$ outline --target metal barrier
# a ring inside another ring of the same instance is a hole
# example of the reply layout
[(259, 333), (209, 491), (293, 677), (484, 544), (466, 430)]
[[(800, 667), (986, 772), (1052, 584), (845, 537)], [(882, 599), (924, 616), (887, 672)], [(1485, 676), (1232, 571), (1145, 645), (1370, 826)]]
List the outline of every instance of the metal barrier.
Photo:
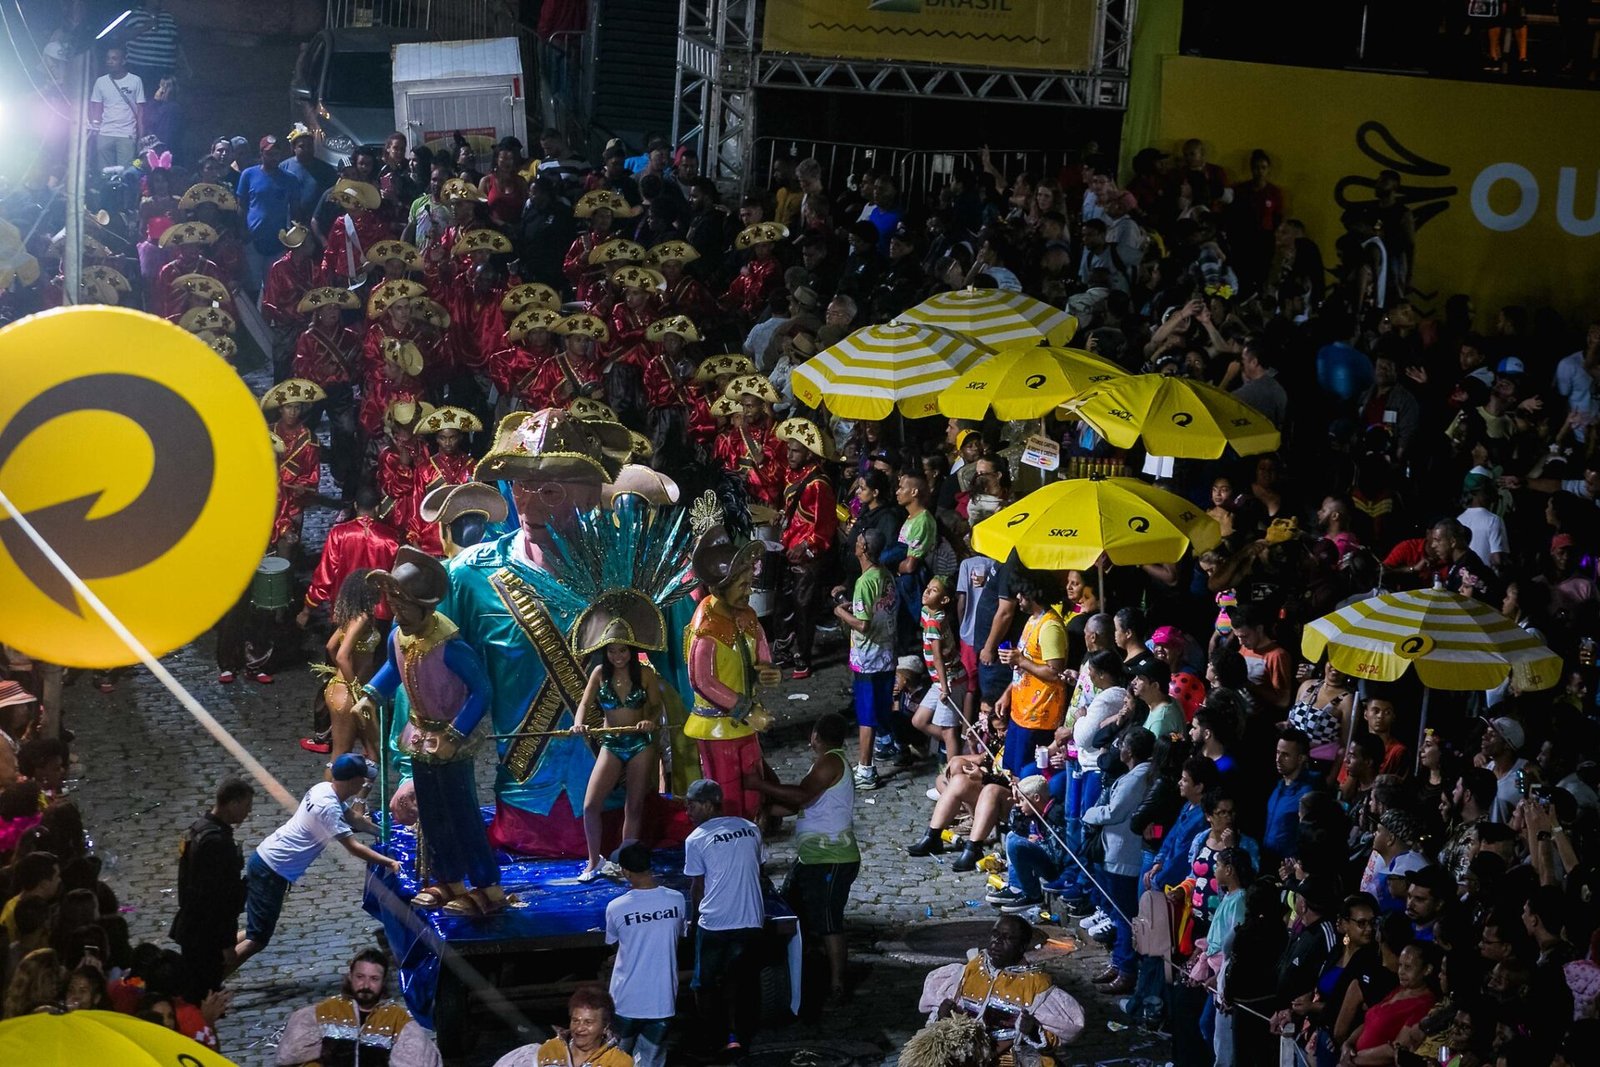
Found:
[(396, 0), (327, 0), (325, 27), (330, 29), (381, 27), (432, 30), (443, 40), (467, 40), (517, 35), (515, 5), (500, 0)]
[[(781, 138), (758, 138), (754, 159), (763, 176), (769, 175), (776, 160), (781, 157), (795, 162), (814, 157), (822, 167), (822, 185), (831, 190), (854, 188), (861, 173), (868, 170), (894, 178), (903, 198), (920, 199), (929, 198), (948, 182), (958, 168), (982, 172), (980, 148), (942, 149), (915, 149)], [(991, 149), (991, 161), (1007, 180), (1024, 173), (1053, 179), (1065, 165), (1076, 161), (1076, 153), (1063, 149)]]

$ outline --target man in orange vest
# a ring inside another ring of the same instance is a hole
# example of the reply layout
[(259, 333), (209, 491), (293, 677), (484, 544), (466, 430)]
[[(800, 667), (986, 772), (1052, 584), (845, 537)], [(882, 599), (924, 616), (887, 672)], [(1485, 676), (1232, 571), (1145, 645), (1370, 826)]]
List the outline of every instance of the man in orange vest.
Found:
[(1044, 572), (1023, 570), (1014, 587), (1018, 609), (1029, 614), (1016, 647), (999, 649), (1000, 661), (1013, 669), (1013, 681), (996, 706), (998, 710), (1009, 715), (1010, 726), (1006, 733), (1003, 767), (1019, 779), (1032, 772), (1036, 747), (1049, 745), (1064, 719), (1067, 699), (1066, 672), (1067, 635), (1061, 616), (1049, 605), (1056, 597)]

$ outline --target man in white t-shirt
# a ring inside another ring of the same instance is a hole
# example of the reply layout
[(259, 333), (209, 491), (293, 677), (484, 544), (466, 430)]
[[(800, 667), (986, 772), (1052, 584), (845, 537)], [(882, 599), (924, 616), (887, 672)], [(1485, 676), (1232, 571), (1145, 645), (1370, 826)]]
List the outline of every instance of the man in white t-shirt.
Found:
[(619, 866), (630, 885), (630, 890), (607, 904), (604, 940), (619, 946), (609, 987), (616, 1008), (612, 1028), (620, 1048), (632, 1055), (635, 1067), (664, 1067), (666, 1043), (675, 1010), (678, 985), (677, 946), (687, 927), (688, 904), (680, 892), (657, 884), (651, 871), (649, 848), (638, 842), (630, 842), (618, 848), (611, 858)]
[(719, 783), (703, 778), (691, 784), (685, 794), (687, 813), (696, 827), (685, 841), (684, 874), (691, 879), (691, 898), (696, 908), (696, 962), (693, 984), (708, 1045), (739, 1056), (753, 1035), (759, 1011), (756, 948), (765, 920), (761, 867), (767, 856), (759, 828), (747, 819), (722, 815), (723, 793)]
[(111, 47), (105, 53), (106, 73), (96, 80), (89, 100), (89, 115), (91, 126), (96, 132), (96, 165), (101, 169), (129, 164), (135, 159), (137, 143), (142, 130), (142, 110), (146, 100), (142, 79), (126, 70), (125, 51), (120, 47)]
[(1527, 761), (1518, 755), (1525, 742), (1525, 734), (1520, 723), (1509, 717), (1487, 718), (1479, 755), (1474, 762), (1491, 770), (1496, 778), (1496, 795), (1490, 815), (1491, 821), (1507, 823), (1523, 795), (1517, 773), (1526, 767)]
[(383, 855), (355, 839), (356, 832), (377, 833), (377, 827), (364, 815), (349, 809), (366, 790), (376, 770), (361, 756), (348, 753), (333, 761), (330, 781), (318, 783), (308, 790), (293, 816), (259, 843), (246, 862), (247, 899), (245, 908), (246, 928), (235, 948), (235, 966), (264, 948), (273, 934), (288, 888), (301, 878), (330, 842), (337, 840), (349, 852), (365, 862), (399, 872), (402, 861)]
[(1484, 472), (1482, 468), (1475, 468), (1464, 478), (1463, 489), (1465, 509), (1457, 518), (1471, 533), (1470, 548), (1492, 568), (1498, 568), (1508, 555), (1508, 540), (1506, 524), (1489, 506), (1497, 496), (1492, 475)]

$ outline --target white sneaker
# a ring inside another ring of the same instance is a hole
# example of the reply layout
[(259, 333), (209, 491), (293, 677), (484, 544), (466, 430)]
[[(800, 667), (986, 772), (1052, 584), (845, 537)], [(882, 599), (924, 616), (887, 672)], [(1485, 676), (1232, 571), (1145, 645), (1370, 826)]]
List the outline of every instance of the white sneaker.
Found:
[(855, 787), (860, 790), (875, 790), (881, 786), (881, 780), (874, 766), (868, 765), (864, 766), (859, 765), (855, 768), (853, 779)]
[(1080, 929), (1086, 932), (1090, 931), (1092, 928), (1110, 920), (1109, 916), (1101, 908), (1097, 908), (1094, 912), (1080, 920), (1078, 925)]
[(1112, 928), (1115, 924), (1115, 920), (1109, 916), (1105, 916), (1103, 921), (1087, 928), (1085, 932), (1089, 937), (1094, 937)]
[(929, 788), (925, 794), (928, 799), (936, 801), (940, 798), (940, 794), (937, 788)]

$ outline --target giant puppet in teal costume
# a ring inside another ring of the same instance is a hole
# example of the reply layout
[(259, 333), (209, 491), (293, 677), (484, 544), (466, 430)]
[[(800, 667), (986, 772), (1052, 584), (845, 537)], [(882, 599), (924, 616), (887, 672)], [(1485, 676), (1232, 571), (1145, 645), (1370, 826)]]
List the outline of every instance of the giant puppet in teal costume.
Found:
[[(587, 676), (567, 640), (578, 615), (570, 603), (546, 602), (536, 586), (539, 571), (566, 566), (558, 542), (579, 540), (581, 519), (605, 503), (605, 487), (619, 476), (629, 445), (626, 431), (619, 425), (581, 421), (560, 410), (509, 414), (500, 424), (493, 445), (476, 470), (477, 479), (508, 481), (520, 528), (495, 539), (463, 550), (449, 561), (450, 593), (438, 610), (456, 621), (461, 636), (482, 655), (494, 689), (490, 710), (495, 735), (504, 735), (497, 741), (496, 814), (489, 831), (491, 843), (508, 851), (541, 856), (581, 856), (587, 853), (579, 812), (595, 758), (583, 738), (547, 735), (570, 727)], [(395, 722), (403, 723), (408, 712), (403, 689), (397, 696)], [(391, 736), (391, 752), (403, 774), (407, 767)], [(663, 664), (663, 677), (670, 681), (678, 675), (674, 664)]]

